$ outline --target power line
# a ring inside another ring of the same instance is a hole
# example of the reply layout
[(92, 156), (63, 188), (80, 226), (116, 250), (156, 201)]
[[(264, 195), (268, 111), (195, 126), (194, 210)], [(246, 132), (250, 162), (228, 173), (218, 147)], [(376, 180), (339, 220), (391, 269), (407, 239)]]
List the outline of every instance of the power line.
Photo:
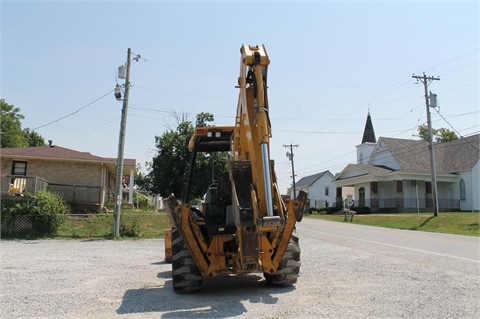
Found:
[(443, 116), (439, 111), (434, 108), (434, 109), (439, 116), (456, 132), (459, 136), (459, 137), (463, 139), (475, 149), (478, 151), (479, 151), (479, 149), (467, 140), (452, 126)]
[(466, 57), (476, 53), (478, 50), (479, 52), (479, 48), (477, 48), (463, 53), (454, 57), (448, 59), (444, 61), (438, 63), (434, 65), (427, 67), (422, 70), (419, 70), (419, 73), (423, 71), (425, 71), (436, 68), (440, 66), (454, 62), (458, 60), (460, 60)]
[(33, 129), (36, 130), (42, 128), (57, 122), (62, 120), (66, 118), (76, 114), (87, 107), (97, 102), (113, 92), (115, 90), (113, 89), (112, 89), (100, 97), (89, 103), (84, 106), (81, 107), (75, 111), (59, 118), (43, 125), (39, 126)]
[(237, 79), (235, 78), (237, 77), (228, 75), (210, 72), (211, 71), (206, 71), (189, 67), (178, 65), (167, 63), (152, 59), (146, 59), (142, 57), (142, 59), (146, 61), (147, 62), (152, 62), (166, 66), (174, 68), (176, 68), (199, 73), (211, 75), (219, 77)]
[(67, 140), (62, 141), (58, 143), (58, 145), (62, 145), (67, 142), (74, 140), (89, 134), (102, 128), (114, 122), (120, 118), (121, 117), (117, 117), (93, 129), (76, 136)]

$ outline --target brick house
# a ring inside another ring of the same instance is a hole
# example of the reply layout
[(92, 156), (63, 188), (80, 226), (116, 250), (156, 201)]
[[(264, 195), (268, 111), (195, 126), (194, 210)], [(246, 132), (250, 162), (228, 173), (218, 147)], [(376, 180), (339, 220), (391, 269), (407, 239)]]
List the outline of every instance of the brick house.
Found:
[[(19, 148), (0, 148), (0, 156), (1, 192), (2, 196), (15, 195), (24, 195), (35, 192), (41, 189), (47, 189), (62, 196), (68, 202), (83, 205), (92, 205), (102, 208), (109, 200), (113, 200), (116, 166), (116, 158), (106, 158), (93, 155), (88, 152), (82, 152), (54, 145), (46, 146)], [(136, 159), (124, 159), (124, 180), (125, 189), (129, 194), (129, 203), (133, 200), (133, 183), (136, 164)]]

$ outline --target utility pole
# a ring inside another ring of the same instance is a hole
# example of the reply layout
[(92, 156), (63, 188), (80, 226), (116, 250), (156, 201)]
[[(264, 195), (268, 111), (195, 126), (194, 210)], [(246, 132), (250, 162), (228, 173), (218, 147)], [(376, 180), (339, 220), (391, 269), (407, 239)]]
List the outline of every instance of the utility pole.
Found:
[(291, 145), (284, 145), (282, 146), (290, 149), (290, 151), (286, 153), (286, 155), (289, 159), (291, 161), (292, 169), (293, 188), (293, 199), (297, 198), (296, 197), (296, 189), (295, 178), (294, 165), (293, 156), (294, 158), (293, 148), (299, 146), (298, 144), (292, 145), (292, 143), (289, 144)]
[[(415, 78), (423, 83), (424, 87), (426, 108), (428, 129), (429, 143), (430, 160), (431, 168), (431, 174), (432, 194), (433, 210), (434, 216), (438, 216), (439, 212), (438, 205), (438, 197), (437, 186), (436, 173), (434, 151), (433, 138), (431, 121), (430, 108), (430, 104), (428, 92), (428, 86), (432, 81), (441, 79), (437, 77), (427, 76), (423, 72), (423, 76), (417, 76), (413, 75), (412, 78)], [(436, 106), (436, 99), (434, 105), (434, 107)], [(431, 97), (434, 98), (435, 94)]]
[(116, 173), (115, 182), (115, 193), (114, 216), (114, 237), (118, 238), (120, 235), (120, 219), (122, 202), (123, 190), (122, 179), (123, 175), (124, 153), (125, 135), (127, 118), (128, 104), (129, 93), (130, 85), (130, 70), (131, 54), (131, 50), (132, 49), (128, 48), (127, 55), (126, 71), (125, 84), (125, 91), (123, 100), (123, 104), (119, 137), (118, 150)]

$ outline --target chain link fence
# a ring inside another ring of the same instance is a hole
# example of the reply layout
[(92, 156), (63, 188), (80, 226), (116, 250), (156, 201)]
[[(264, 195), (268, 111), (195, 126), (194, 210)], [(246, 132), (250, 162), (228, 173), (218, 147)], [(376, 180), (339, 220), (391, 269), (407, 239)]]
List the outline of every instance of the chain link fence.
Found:
[[(65, 220), (58, 229), (55, 237), (66, 238), (113, 238), (113, 233), (114, 215), (111, 213), (100, 213), (96, 214), (67, 214)], [(164, 229), (171, 227), (165, 212), (134, 212), (125, 213), (121, 215), (121, 219), (120, 236), (125, 237), (152, 238), (158, 238), (163, 237)], [(2, 216), (1, 223), (1, 237), (5, 238), (31, 238), (36, 236), (32, 224), (31, 220), (33, 216), (24, 215)]]
[(29, 217), (30, 216), (16, 216), (14, 217), (10, 216), (7, 218), (2, 218), (1, 223), (1, 233), (4, 234), (6, 233), (9, 234), (21, 232), (27, 230), (31, 230), (32, 228), (32, 223)]

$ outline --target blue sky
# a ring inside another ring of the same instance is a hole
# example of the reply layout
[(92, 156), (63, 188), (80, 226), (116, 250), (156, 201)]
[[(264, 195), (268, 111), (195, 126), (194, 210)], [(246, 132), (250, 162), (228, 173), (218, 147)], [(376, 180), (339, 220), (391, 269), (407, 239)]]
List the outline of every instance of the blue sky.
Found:
[(46, 139), (57, 145), (106, 157), (116, 157), (122, 104), (109, 93), (116, 84), (115, 74), (118, 66), (126, 62), (127, 47), (144, 58), (131, 65), (131, 90), (126, 133), (125, 158), (135, 158), (142, 166), (155, 155), (155, 137), (176, 126), (178, 116), (185, 114), (193, 122), (197, 113), (209, 112), (215, 115), (215, 125), (233, 125), (238, 93), (236, 87), (240, 58), (239, 48), (243, 44), (266, 44), (271, 62), (268, 75), (270, 112), (272, 127), (271, 156), (275, 160), (280, 189), (284, 191), (291, 185), (291, 166), (286, 155), (285, 144), (298, 144), (294, 157), (296, 180), (328, 169), (334, 174), (356, 160), (356, 145), (360, 144), (368, 110), (371, 114), (376, 136), (416, 139), (417, 126), (426, 122), (426, 115), (423, 86), (412, 79), (412, 74), (438, 76), (441, 80), (430, 83), (429, 89), (438, 95), (439, 110), (432, 110), (433, 126), (449, 128), (464, 136), (479, 133), (479, 1), (430, 1), (426, 2), (356, 1), (262, 2), (134, 1), (1, 1), (1, 98), (20, 108), (25, 117), (22, 127), (34, 129)]

